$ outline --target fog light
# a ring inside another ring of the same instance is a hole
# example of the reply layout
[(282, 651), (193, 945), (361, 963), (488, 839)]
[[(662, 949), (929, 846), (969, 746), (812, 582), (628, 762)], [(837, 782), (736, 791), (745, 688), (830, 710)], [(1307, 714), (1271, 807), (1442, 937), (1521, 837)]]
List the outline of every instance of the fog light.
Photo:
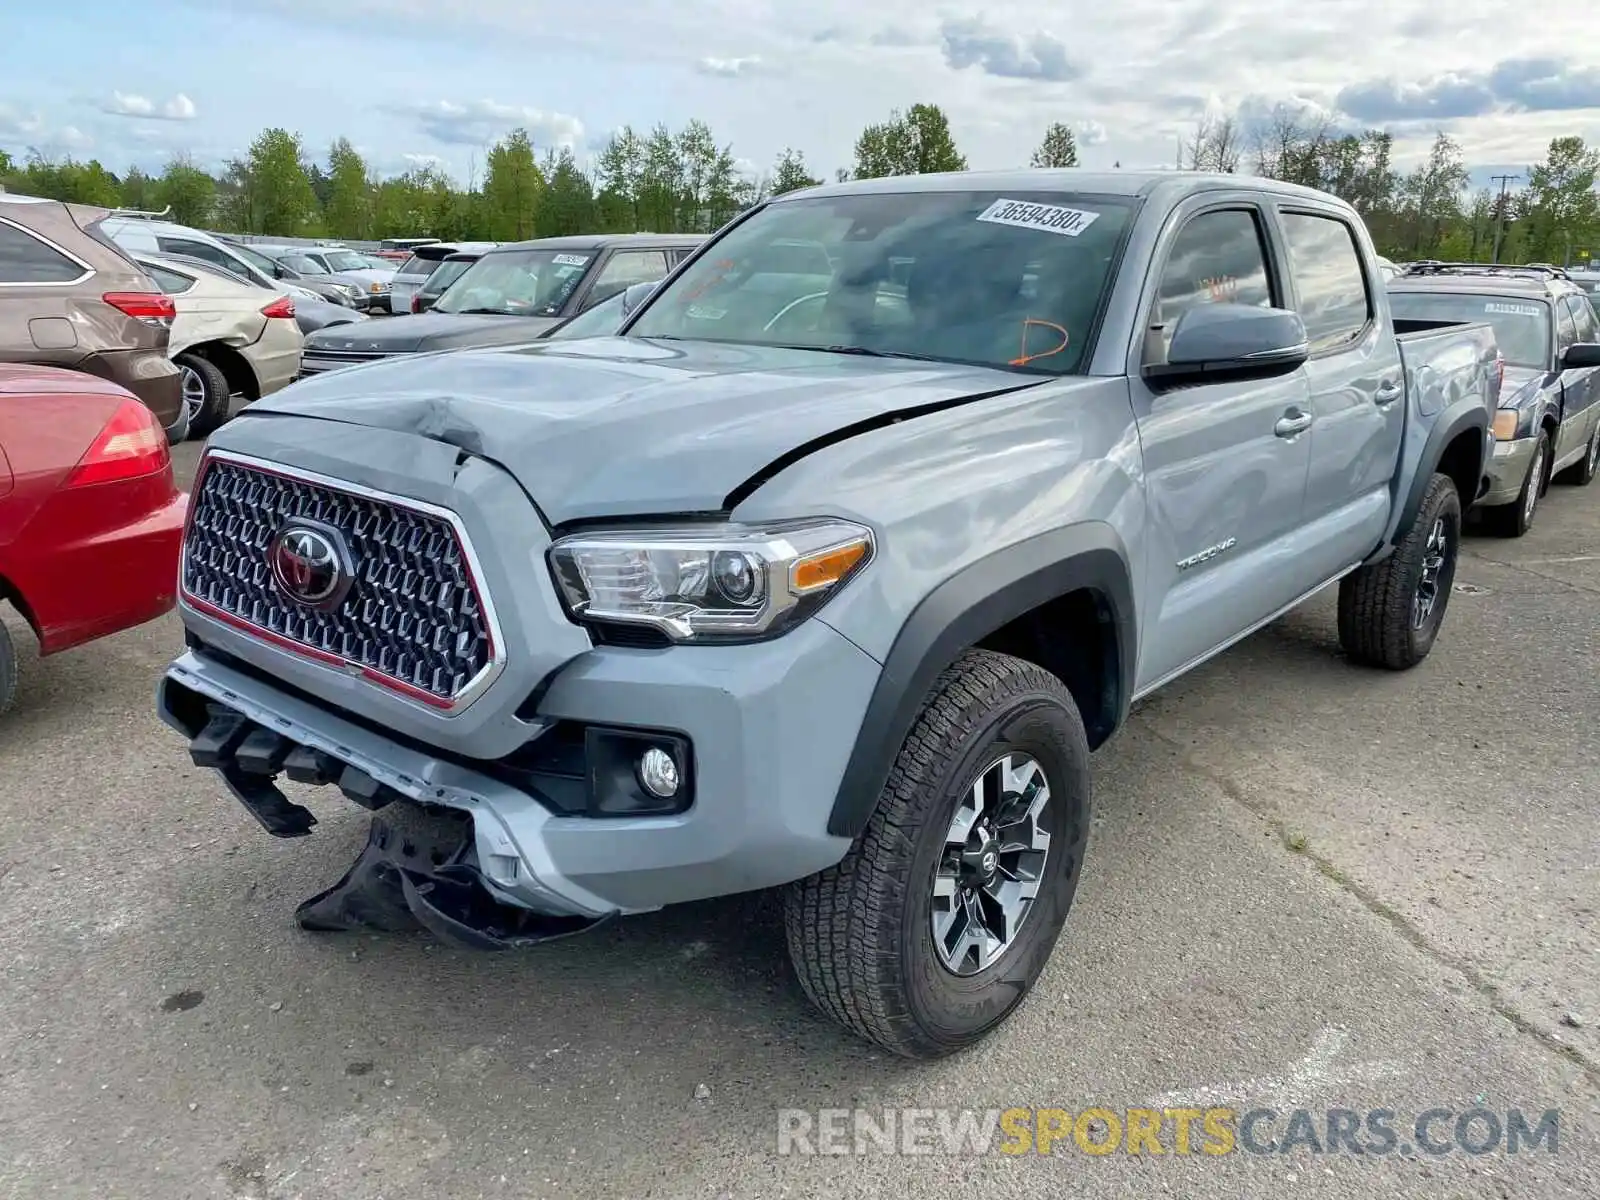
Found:
[(641, 784), (650, 793), (659, 798), (670, 798), (677, 793), (680, 781), (677, 766), (672, 756), (665, 751), (652, 747), (644, 752), (639, 759), (637, 770)]

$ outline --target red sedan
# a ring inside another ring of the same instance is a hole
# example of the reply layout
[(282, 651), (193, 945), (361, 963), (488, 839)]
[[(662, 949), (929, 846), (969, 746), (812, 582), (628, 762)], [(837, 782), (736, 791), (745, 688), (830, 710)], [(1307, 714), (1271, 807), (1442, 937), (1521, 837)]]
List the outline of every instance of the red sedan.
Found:
[[(38, 637), (42, 654), (49, 655), (157, 617), (173, 608), (187, 495), (176, 487), (166, 436), (149, 409), (124, 388), (85, 374), (44, 367), (0, 365), (0, 598), (16, 606)], [(4, 626), (0, 624), (0, 712), (10, 704), (16, 685), (15, 650)]]

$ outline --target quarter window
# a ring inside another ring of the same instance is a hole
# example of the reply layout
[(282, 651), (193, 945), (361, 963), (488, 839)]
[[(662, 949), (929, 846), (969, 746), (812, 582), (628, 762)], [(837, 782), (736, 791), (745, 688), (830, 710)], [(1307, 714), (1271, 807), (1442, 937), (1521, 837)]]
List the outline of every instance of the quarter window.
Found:
[(1289, 260), (1299, 299), (1298, 310), (1305, 324), (1312, 354), (1338, 349), (1358, 339), (1372, 318), (1365, 274), (1353, 232), (1347, 223), (1336, 218), (1298, 213), (1285, 213), (1282, 218), (1289, 254)]
[(160, 290), (169, 295), (180, 295), (188, 291), (194, 284), (194, 280), (182, 274), (147, 263), (143, 263), (140, 268), (159, 286)]
[(72, 282), (86, 275), (86, 268), (20, 229), (0, 222), (0, 283), (25, 284), (59, 284)]
[(1145, 365), (1164, 364), (1174, 327), (1183, 313), (1200, 304), (1223, 302), (1269, 307), (1274, 303), (1265, 247), (1258, 219), (1253, 211), (1241, 209), (1205, 212), (1192, 218), (1178, 234), (1169, 252), (1146, 337)]

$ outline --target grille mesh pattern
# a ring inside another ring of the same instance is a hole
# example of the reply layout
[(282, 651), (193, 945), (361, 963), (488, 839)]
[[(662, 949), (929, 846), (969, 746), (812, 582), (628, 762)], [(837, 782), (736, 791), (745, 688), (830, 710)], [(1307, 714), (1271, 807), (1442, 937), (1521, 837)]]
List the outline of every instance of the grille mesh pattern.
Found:
[[(456, 698), (488, 665), (492, 652), (488, 624), (453, 527), (444, 519), (385, 501), (355, 495), (222, 460), (211, 461), (197, 491), (183, 558), (183, 587), (190, 596), (289, 641), (373, 670), (445, 702)], [(268, 563), (267, 549), (277, 531), (294, 518), (313, 520), (340, 531), (349, 549), (356, 580), (336, 610), (323, 612), (296, 605), (279, 592)]]

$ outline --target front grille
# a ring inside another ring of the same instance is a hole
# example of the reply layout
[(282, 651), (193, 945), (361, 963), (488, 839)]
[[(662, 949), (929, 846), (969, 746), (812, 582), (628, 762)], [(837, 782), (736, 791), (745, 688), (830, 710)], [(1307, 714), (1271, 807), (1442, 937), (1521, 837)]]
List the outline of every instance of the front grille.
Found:
[[(184, 546), (182, 581), (187, 596), (229, 617), (312, 652), (358, 666), (444, 705), (456, 700), (488, 667), (493, 656), (491, 631), (461, 544), (449, 520), (405, 506), (215, 458), (207, 462), (193, 500), (193, 511)], [(279, 590), (268, 562), (268, 548), (277, 530), (296, 517), (338, 530), (350, 553), (355, 582), (336, 608), (324, 612), (295, 603)]]
[(301, 373), (317, 373), (352, 365), (380, 360), (390, 356), (384, 352), (342, 351), (311, 349), (302, 352)]

